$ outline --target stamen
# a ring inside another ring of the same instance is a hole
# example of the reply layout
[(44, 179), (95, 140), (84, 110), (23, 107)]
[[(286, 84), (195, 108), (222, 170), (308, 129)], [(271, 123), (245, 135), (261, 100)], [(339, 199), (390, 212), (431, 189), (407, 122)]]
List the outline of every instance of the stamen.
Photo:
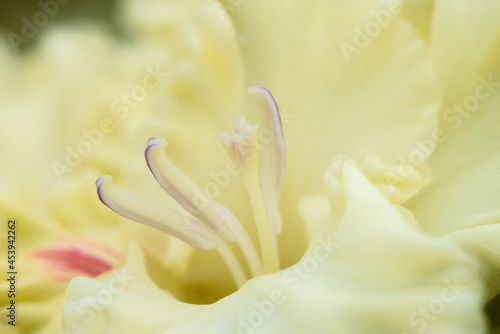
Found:
[(224, 240), (218, 237), (217, 243), (217, 247), (216, 249), (230, 271), (239, 289), (248, 279), (248, 277), (245, 273), (241, 265), (236, 257), (232, 251)]
[(263, 272), (262, 264), (254, 245), (248, 234), (239, 221), (230, 210), (222, 206), (221, 205), (222, 209), (219, 214), (222, 216), (231, 216), (231, 220), (235, 220), (239, 223), (232, 225), (233, 231), (236, 235), (237, 241), (241, 249), (249, 267), (252, 277), (260, 276)]
[(243, 285), (248, 279), (241, 265), (231, 250), (224, 241), (209, 227), (194, 217), (188, 217), (180, 212), (160, 206), (150, 202), (141, 199), (123, 190), (116, 187), (112, 184), (110, 176), (105, 175), (99, 178), (96, 182), (97, 190), (100, 200), (113, 211), (125, 217), (150, 226), (172, 235), (196, 248), (204, 250), (216, 249), (225, 263), (239, 287)]
[(286, 165), (286, 150), (280, 113), (276, 102), (270, 91), (263, 87), (259, 86), (253, 86), (249, 88), (249, 93), (258, 101), (262, 111), (263, 124), (269, 126), (269, 128), (265, 127), (260, 131), (266, 131), (266, 136), (262, 136), (266, 142), (262, 143), (261, 147), (260, 172), (260, 184), (265, 207), (267, 214), (276, 234), (280, 234), (282, 230), (282, 220), (279, 208), (279, 200), (282, 186), (284, 181)]
[(236, 134), (232, 136), (226, 133), (219, 136), (229, 156), (242, 170), (242, 175), (250, 197), (259, 236), (264, 272), (269, 273), (278, 271), (280, 266), (279, 263), (276, 238), (268, 218), (261, 191), (258, 178), (258, 143), (256, 139), (256, 126), (247, 124), (245, 118), (240, 116), (234, 119)]
[(162, 188), (166, 191), (187, 211), (200, 220), (206, 223), (216, 231), (221, 236), (227, 240), (233, 241), (237, 238), (234, 232), (234, 226), (240, 223), (231, 215), (222, 215), (221, 212), (227, 212), (229, 210), (206, 195), (200, 187), (176, 167), (168, 158), (165, 153), (165, 148), (168, 144), (164, 138), (154, 137), (148, 141), (148, 145), (145, 152), (146, 160), (151, 171)]
[(201, 221), (206, 223), (216, 231), (221, 236), (227, 240), (233, 241), (237, 240), (247, 261), (253, 276), (259, 276), (262, 272), (262, 268), (261, 263), (254, 246), (250, 238), (237, 218), (233, 215), (231, 211), (224, 206), (218, 203), (206, 195), (200, 187), (177, 168), (167, 157), (164, 150), (167, 145), (167, 141), (164, 138), (154, 137), (148, 141), (148, 145), (145, 154), (148, 165), (151, 171), (160, 185), (187, 211), (196, 217)]
[(96, 182), (97, 190), (100, 200), (113, 211), (125, 217), (163, 231), (176, 237), (196, 248), (206, 250), (216, 248), (216, 234), (194, 217), (190, 219), (176, 210), (169, 209), (142, 199), (114, 186), (109, 175), (105, 175), (100, 177)]
[[(205, 194), (202, 189), (170, 161), (165, 152), (167, 142), (164, 138), (154, 137), (149, 140), (144, 154), (149, 168), (162, 188), (166, 191), (184, 208), (183, 212), (167, 208), (141, 199), (112, 185), (111, 176), (103, 176), (96, 181), (98, 195), (102, 202), (115, 212), (129, 219), (151, 226), (168, 233), (196, 248), (205, 250), (216, 249), (228, 267), (238, 286), (243, 285), (248, 278), (240, 263), (224, 239), (231, 241), (237, 241), (248, 264), (252, 277), (278, 271), (280, 267), (276, 236), (281, 233), (282, 221), (278, 206), (280, 193), (284, 179), (286, 152), (279, 110), (273, 97), (267, 89), (255, 85), (248, 90), (263, 104), (263, 117), (265, 124), (269, 124), (267, 141), (259, 148), (257, 125), (250, 125), (242, 115), (235, 118), (234, 134), (222, 133), (219, 137), (231, 159), (241, 168), (244, 181), (250, 198), (259, 237), (261, 252), (260, 257), (252, 241), (239, 221), (231, 211)], [(263, 151), (259, 160), (259, 150)]]

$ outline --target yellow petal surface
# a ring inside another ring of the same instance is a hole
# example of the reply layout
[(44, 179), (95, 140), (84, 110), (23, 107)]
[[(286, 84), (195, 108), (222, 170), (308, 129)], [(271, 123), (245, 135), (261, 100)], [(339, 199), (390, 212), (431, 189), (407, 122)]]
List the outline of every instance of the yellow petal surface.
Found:
[(440, 83), (444, 96), (444, 102), (440, 111), (438, 128), (442, 135), (437, 142), (428, 137), (426, 146), (438, 146), (430, 162), (434, 174), (432, 184), (406, 205), (415, 214), (420, 223), (427, 232), (439, 235), (470, 227), (500, 223), (500, 179), (498, 175), (500, 164), (500, 66), (498, 66), (500, 29), (493, 18), (500, 14), (500, 7), (498, 3), (485, 1), (473, 4), (466, 1), (461, 1), (452, 4), (446, 1), (437, 1), (433, 20), (432, 51)]
[[(414, 230), (397, 208), (373, 186), (358, 167), (342, 160), (327, 171), (326, 184), (335, 181), (341, 187), (329, 192), (330, 202), (338, 204), (332, 208), (331, 220), (325, 224), (324, 231), (331, 231), (314, 237), (315, 242), (297, 265), (274, 274), (252, 279), (237, 292), (211, 305), (193, 305), (181, 303), (156, 287), (148, 277), (140, 249), (132, 242), (126, 266), (103, 281), (80, 278), (73, 280), (68, 288), (63, 325), (68, 334), (77, 328), (83, 333), (105, 332), (114, 333), (193, 333), (336, 333), (416, 333), (424, 330), (428, 333), (484, 333), (484, 320), (479, 310), (484, 297), (483, 290), (473, 258), (460, 249), (457, 244), (449, 240), (430, 238)], [(117, 284), (117, 277), (127, 277), (126, 284)]]

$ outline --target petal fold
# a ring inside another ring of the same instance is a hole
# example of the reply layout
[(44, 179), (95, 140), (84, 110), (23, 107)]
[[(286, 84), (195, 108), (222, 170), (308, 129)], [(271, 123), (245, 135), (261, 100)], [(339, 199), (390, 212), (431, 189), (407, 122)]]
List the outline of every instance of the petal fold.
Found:
[(429, 237), (415, 230), (398, 208), (372, 184), (355, 162), (338, 159), (330, 168), (325, 177), (331, 205), (331, 214), (323, 229), (315, 236), (307, 252), (297, 264), (278, 273), (262, 276), (249, 281), (235, 293), (211, 305), (192, 305), (181, 303), (157, 289), (147, 277), (138, 248), (132, 246), (127, 265), (138, 279), (119, 293), (87, 322), (77, 310), (102, 290), (109, 289), (109, 283), (77, 279), (71, 284), (68, 290), (64, 324), (76, 323), (83, 333), (108, 332), (133, 333), (139, 329), (143, 333), (302, 333), (414, 333), (425, 331), (432, 334), (452, 333), (457, 334), (485, 333), (486, 323), (481, 311), (484, 301), (484, 289), (475, 260), (452, 240)]

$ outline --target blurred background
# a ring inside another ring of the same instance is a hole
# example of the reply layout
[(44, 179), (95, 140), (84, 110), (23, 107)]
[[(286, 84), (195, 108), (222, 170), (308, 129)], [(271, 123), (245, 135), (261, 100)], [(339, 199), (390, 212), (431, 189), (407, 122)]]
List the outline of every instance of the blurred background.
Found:
[[(37, 46), (37, 39), (49, 25), (63, 24), (67, 22), (76, 23), (86, 21), (95, 21), (108, 26), (114, 32), (119, 33), (119, 28), (120, 24), (116, 18), (115, 12), (117, 5), (117, 1), (113, 0), (21, 0), (14, 1), (10, 0), (0, 0), (0, 38), (6, 40), (18, 52), (24, 53)], [(492, 326), (493, 330), (492, 334), (500, 334), (500, 295), (488, 304), (487, 310)], [(57, 2), (57, 15), (48, 19), (45, 25), (43, 16), (33, 17), (43, 10), (50, 16), (51, 5)], [(31, 31), (27, 25), (27, 21), (32, 24), (38, 25), (35, 31)], [(34, 36), (24, 39), (26, 30), (22, 29), (27, 29)]]
[[(41, 4), (45, 4), (49, 9), (52, 2), (56, 1), (58, 5), (57, 14), (52, 17), (48, 21), (47, 25), (64, 23), (70, 21), (73, 23), (76, 21), (87, 21), (92, 20), (107, 24), (115, 30), (118, 25), (113, 14), (116, 4), (116, 0), (20, 0), (16, 1), (8, 0), (0, 0), (0, 29), (2, 38), (9, 40), (9, 33), (13, 33), (19, 36), (23, 36), (23, 27), (26, 25), (22, 18), (26, 17), (30, 22), (34, 22), (33, 18), (36, 13), (43, 9)], [(46, 26), (39, 26), (39, 31), (33, 38), (29, 38), (29, 42), (19, 44), (19, 50), (23, 52), (35, 46), (37, 42), (37, 38)]]

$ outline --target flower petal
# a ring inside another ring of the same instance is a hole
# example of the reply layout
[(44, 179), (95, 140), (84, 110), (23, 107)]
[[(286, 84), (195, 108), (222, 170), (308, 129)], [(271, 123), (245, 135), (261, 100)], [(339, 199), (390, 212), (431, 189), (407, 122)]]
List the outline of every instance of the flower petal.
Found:
[(500, 248), (498, 244), (498, 240), (500, 235), (500, 224), (492, 224), (494, 225), (480, 226), (453, 232), (446, 236), (447, 239), (451, 239), (458, 243), (466, 250), (477, 258), (479, 263), (482, 277), (487, 286), (490, 297), (493, 297), (499, 293), (500, 293), (500, 282), (498, 278), (500, 275)]
[(466, 119), (462, 119), (458, 113), (453, 116), (462, 124), (454, 130), (454, 123), (442, 123), (446, 138), (444, 142), (438, 146), (431, 165), (434, 172), (434, 181), (406, 205), (413, 212), (424, 229), (429, 233), (441, 235), (460, 229), (482, 225), (500, 223), (500, 179), (498, 175), (500, 164), (500, 114), (497, 109), (500, 104), (500, 92), (495, 92), (489, 100), (485, 101)]
[[(245, 1), (230, 13), (240, 37), (249, 84), (260, 84), (271, 90), (276, 97), (281, 108), (290, 162), (287, 177), (295, 181), (283, 192), (300, 193), (304, 190), (317, 191), (321, 188), (321, 179), (312, 179), (327, 168), (332, 157), (338, 154), (359, 154), (377, 156), (387, 165), (407, 164), (400, 159), (408, 160), (410, 154), (415, 148), (415, 140), (428, 137), (436, 123), (436, 112), (439, 101), (434, 76), (426, 46), (412, 26), (397, 14), (401, 8), (389, 13), (389, 4), (378, 1), (363, 1), (359, 3), (340, 1), (277, 2), (270, 4), (264, 1)], [(405, 189), (404, 197), (408, 198), (428, 180), (424, 155), (416, 167), (420, 174), (421, 182)], [(347, 45), (360, 51), (351, 58), (345, 55), (342, 49)], [(376, 17), (387, 12), (387, 22), (382, 26)], [(304, 178), (304, 171), (313, 176)], [(373, 26), (376, 33), (367, 32)], [(287, 15), (276, 15), (284, 11)]]
[[(145, 271), (141, 253), (137, 247), (132, 244), (128, 262), (120, 273), (134, 276), (121, 291), (112, 291), (111, 276), (105, 283), (87, 279), (75, 279), (68, 288), (63, 326), (73, 326), (83, 333), (106, 332), (133, 333), (246, 333), (400, 333), (425, 331), (434, 334), (483, 332), (485, 324), (481, 311), (483, 300), (483, 286), (479, 279), (474, 260), (451, 240), (430, 238), (414, 230), (394, 204), (378, 191), (355, 165), (349, 162), (337, 161), (329, 170), (326, 177), (327, 183), (335, 182), (339, 187), (330, 188), (329, 194), (330, 202), (336, 205), (332, 207), (331, 222), (324, 228), (331, 233), (318, 235), (306, 254), (299, 263), (281, 272), (252, 279), (237, 292), (211, 305), (192, 305), (181, 303), (155, 287)], [(81, 311), (93, 300), (99, 300), (99, 294), (103, 301), (97, 305), (91, 315)], [(107, 290), (112, 297), (104, 299)]]
[[(141, 35), (155, 45), (172, 44), (172, 66), (165, 86), (156, 94), (154, 135), (164, 136), (177, 148), (175, 164), (204, 188), (211, 186), (218, 201), (226, 204), (239, 217), (251, 217), (250, 213), (233, 200), (242, 188), (238, 178), (223, 178), (227, 168), (221, 163), (226, 161), (222, 150), (206, 149), (208, 140), (224, 129), (223, 120), (227, 122), (246, 108), (245, 116), (253, 122), (255, 112), (245, 100), (246, 87), (261, 84), (274, 93), (281, 111), (289, 162), (280, 202), (284, 222), (293, 228), (285, 229), (280, 237), (280, 247), (291, 249), (281, 260), (286, 265), (296, 262), (306, 247), (306, 240), (296, 239), (304, 227), (293, 210), (282, 210), (294, 206), (304, 194), (314, 194), (322, 190), (321, 176), (335, 154), (354, 153), (378, 158), (370, 176), (375, 182), (392, 183), (392, 178), (387, 176), (387, 170), (397, 170), (408, 165), (416, 146), (415, 140), (429, 137), (437, 122), (435, 113), (439, 99), (427, 46), (412, 25), (398, 15), (401, 8), (393, 8), (382, 27), (372, 12), (382, 15), (390, 10), (389, 2), (367, 0), (360, 3), (337, 1), (282, 2), (248, 1), (243, 2), (199, 0), (186, 1), (174, 0), (166, 2), (128, 0), (127, 14)], [(402, 192), (395, 201), (403, 201), (410, 197), (428, 181), (427, 154), (416, 156), (419, 162), (395, 184)], [(359, 49), (359, 53), (351, 59), (345, 55), (341, 46), (347, 43)], [(375, 24), (378, 32), (364, 42), (364, 31)], [(203, 163), (203, 174), (193, 161)], [(187, 143), (191, 146), (188, 151), (179, 148)], [(240, 218), (246, 227), (251, 223), (244, 218)], [(224, 6), (229, 16), (220, 11)], [(285, 11), (287, 15), (276, 15)]]
[[(420, 223), (427, 232), (438, 235), (444, 234), (460, 229), (482, 225), (500, 223), (500, 179), (498, 175), (500, 163), (500, 67), (497, 60), (500, 56), (500, 48), (498, 42), (500, 35), (500, 28), (492, 18), (500, 16), (500, 3), (484, 1), (477, 3), (461, 1), (452, 5), (446, 1), (437, 1), (434, 21), (433, 52), (439, 79), (444, 95), (444, 103), (440, 113), (439, 123), (437, 130), (441, 134), (437, 137), (428, 137), (421, 146), (436, 146), (436, 150), (431, 160), (431, 166), (434, 175), (432, 184), (408, 203), (408, 208), (414, 212)], [(451, 19), (456, 29), (448, 29)]]

